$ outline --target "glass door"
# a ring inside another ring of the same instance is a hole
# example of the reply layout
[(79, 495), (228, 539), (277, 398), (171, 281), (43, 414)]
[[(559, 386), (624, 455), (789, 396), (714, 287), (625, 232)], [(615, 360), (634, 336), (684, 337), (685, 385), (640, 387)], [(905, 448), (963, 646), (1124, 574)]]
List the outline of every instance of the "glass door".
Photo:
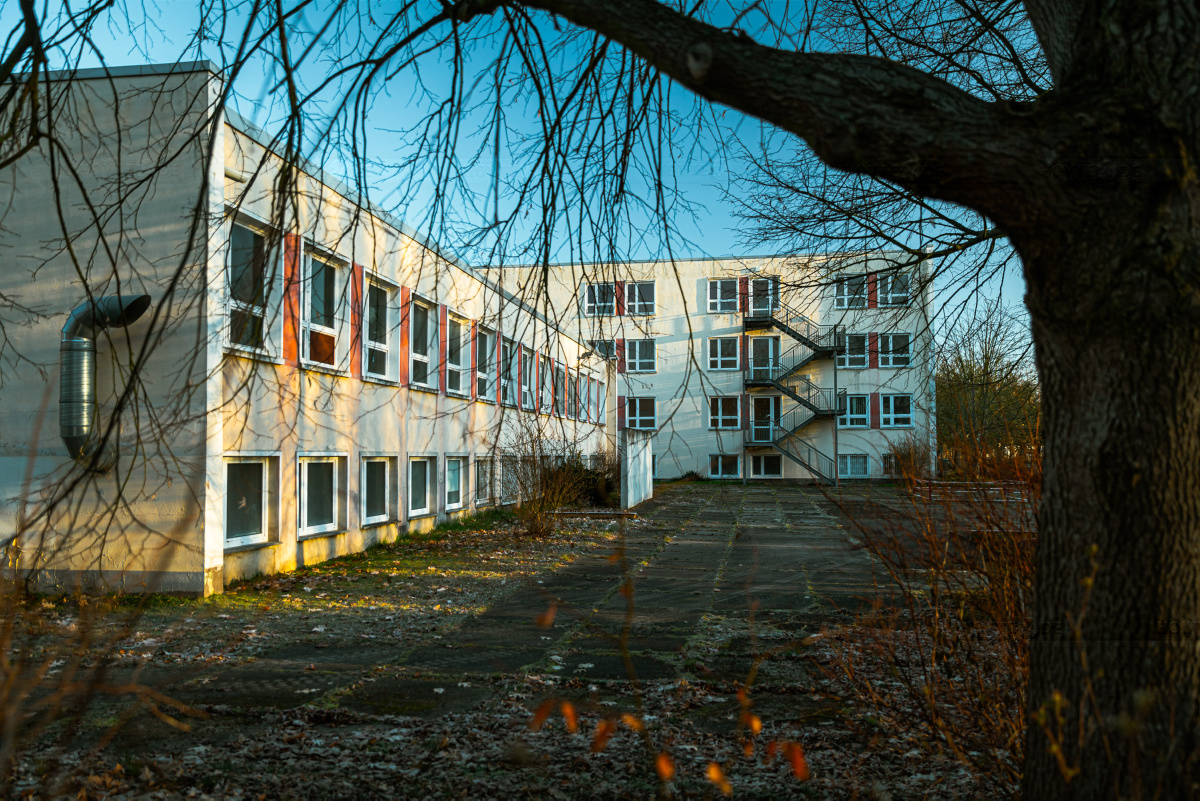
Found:
[(750, 292), (751, 298), (751, 313), (755, 316), (770, 316), (771, 312), (778, 306), (778, 284), (776, 278), (756, 278), (751, 280)]
[(779, 358), (779, 337), (751, 337), (750, 342), (750, 367), (752, 380), (770, 380), (774, 378)]
[(779, 396), (752, 396), (751, 427), (752, 441), (758, 443), (769, 443), (774, 440), (781, 400)]

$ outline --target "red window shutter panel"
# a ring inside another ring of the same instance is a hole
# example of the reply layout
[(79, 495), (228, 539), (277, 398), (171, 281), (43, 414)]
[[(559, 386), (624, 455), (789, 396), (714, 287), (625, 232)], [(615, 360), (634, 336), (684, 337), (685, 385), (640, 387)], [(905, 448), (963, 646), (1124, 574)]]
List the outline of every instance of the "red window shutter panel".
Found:
[(622, 281), (616, 281), (614, 286), (615, 304), (616, 316), (625, 316), (625, 290), (626, 282)]
[(616, 406), (617, 416), (617, 429), (622, 431), (625, 427), (625, 397), (618, 394)]
[(879, 368), (879, 333), (868, 333), (868, 346), (869, 368)]
[(880, 400), (880, 393), (874, 391), (870, 396), (870, 428), (879, 430), (881, 421)]
[(409, 384), (410, 350), (410, 330), (411, 290), (406, 287), (400, 287), (400, 330), (399, 357), (399, 373), (398, 377), (401, 385)]
[(439, 328), (438, 334), (439, 338), (438, 354), (439, 390), (442, 394), (446, 394), (448, 385), (447, 374), (448, 350), (448, 309), (446, 305), (440, 303), (438, 307), (439, 320), (438, 324)]
[(470, 328), (471, 365), (470, 370), (470, 387), (469, 394), (472, 399), (476, 398), (477, 394), (477, 372), (478, 368), (477, 353), (477, 344), (478, 326), (476, 322), (472, 320)]
[(747, 430), (750, 428), (750, 395), (747, 393), (742, 393), (741, 398), (741, 430)]
[(749, 306), (749, 277), (740, 277), (738, 286), (739, 312), (743, 314), (747, 313)]
[(363, 309), (364, 267), (359, 264), (352, 264), (350, 298), (350, 312), (351, 336), (349, 349), (350, 373), (353, 377), (361, 378), (363, 370), (363, 354), (362, 350), (363, 332)]
[(295, 234), (285, 234), (283, 238), (284, 262), (283, 266), (284, 278), (283, 328), (282, 358), (286, 365), (295, 367), (299, 365), (300, 295), (300, 237)]
[(748, 368), (748, 337), (744, 334), (740, 335), (739, 350), (739, 367), (744, 373)]
[(878, 308), (878, 290), (877, 275), (871, 274), (867, 276), (867, 304), (868, 308)]
[(626, 373), (626, 371), (625, 339), (617, 339), (615, 342), (615, 346), (617, 358), (617, 373)]

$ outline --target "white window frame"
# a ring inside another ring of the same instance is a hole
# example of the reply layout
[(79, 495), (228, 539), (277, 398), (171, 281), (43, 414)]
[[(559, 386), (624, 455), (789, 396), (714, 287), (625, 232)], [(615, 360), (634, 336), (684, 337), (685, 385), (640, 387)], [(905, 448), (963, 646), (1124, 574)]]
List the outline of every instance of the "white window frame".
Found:
[[(370, 525), (389, 522), (393, 519), (392, 511), (393, 505), (393, 468), (394, 459), (384, 455), (363, 455), (361, 459), (360, 473), (361, 501), (361, 516), (363, 525)], [(372, 516), (368, 514), (368, 492), (367, 469), (369, 463), (383, 463), (385, 470), (384, 493), (384, 514)]]
[[(625, 316), (631, 316), (640, 315), (647, 316), (656, 314), (656, 296), (655, 281), (626, 282), (625, 287), (626, 300), (625, 305)], [(646, 301), (639, 287), (645, 287), (649, 287), (650, 300)]]
[[(866, 369), (869, 365), (869, 336), (865, 333), (845, 333), (837, 335), (837, 367), (843, 369)], [(862, 348), (860, 353), (850, 354), (851, 341), (857, 342), (861, 341)]]
[(602, 340), (588, 340), (588, 348), (600, 358), (607, 360), (612, 360), (616, 358), (616, 344), (614, 339), (606, 339)]
[[(840, 478), (866, 478), (870, 477), (870, 459), (868, 455), (864, 453), (841, 453), (837, 455), (838, 465), (838, 473)], [(852, 465), (861, 465), (863, 469), (861, 472), (851, 470)]]
[[(739, 396), (714, 396), (709, 398), (709, 428), (713, 430), (735, 430), (741, 428), (740, 400)], [(728, 414), (727, 411), (730, 401), (732, 401), (733, 415)]]
[[(414, 296), (411, 300), (409, 312), (410, 350), (409, 378), (411, 385), (436, 390), (439, 385), (438, 356), (439, 344), (438, 320), (439, 314), (437, 305)], [(425, 353), (418, 353), (416, 331), (416, 317), (418, 308), (424, 310), (428, 320)], [(415, 366), (419, 363), (424, 364), (426, 372), (426, 381), (417, 381), (415, 377)]]
[[(626, 340), (626, 372), (648, 373), (657, 372), (657, 353), (656, 340), (652, 338), (632, 339)], [(648, 348), (650, 352), (648, 360), (644, 351)]]
[[(270, 226), (246, 218), (239, 214), (227, 219), (224, 264), (224, 345), (229, 350), (250, 355), (274, 358), (278, 355), (279, 338), (275, 328), (281, 323), (274, 307), (282, 293), (280, 286), (282, 279), (282, 254), (279, 247), (271, 248)], [(240, 227), (261, 238), (263, 243), (262, 307), (233, 298), (232, 281), (233, 231), (234, 227)], [(237, 311), (257, 317), (261, 320), (262, 347), (235, 343), (233, 339), (233, 315)]]
[[(898, 393), (894, 394), (880, 394), (880, 428), (913, 428), (913, 404), (912, 395), (908, 393)], [(908, 412), (904, 414), (895, 413), (895, 406), (896, 400), (902, 398), (908, 400)]]
[[(781, 454), (753, 454), (751, 458), (751, 477), (764, 478), (783, 478), (783, 458)], [(765, 472), (765, 463), (767, 458), (772, 458), (778, 460), (779, 466), (778, 472), (769, 473)]]
[[(444, 464), (443, 470), (444, 476), (443, 484), (444, 488), (443, 494), (444, 508), (448, 511), (459, 510), (467, 507), (466, 498), (469, 486), (469, 460), (462, 456), (447, 456), (442, 460)], [(458, 490), (459, 498), (457, 503), (451, 503), (450, 498), (450, 463), (455, 461), (458, 465)]]
[[(226, 550), (262, 543), (269, 542), (270, 529), (271, 471), (270, 457), (262, 456), (239, 456), (225, 456), (225, 490), (226, 498), (223, 507), (223, 530), (226, 534), (223, 547)], [(261, 511), (260, 531), (256, 534), (239, 536), (235, 538), (228, 538), (229, 521), (228, 504), (231, 497), (229, 490), (229, 466), (234, 464), (258, 464), (262, 472), (262, 497), (260, 501)]]
[[(638, 396), (640, 397), (626, 397), (626, 427), (642, 430), (655, 430), (657, 426), (657, 406), (655, 397)], [(644, 414), (645, 406), (648, 402), (651, 411), (648, 416)], [(644, 421), (649, 421), (651, 425), (642, 425)], [(632, 413), (635, 408), (638, 414)], [(635, 424), (635, 420), (639, 422)]]
[[(473, 470), (474, 476), (474, 498), (476, 506), (490, 505), (496, 502), (495, 466), (496, 460), (491, 457), (483, 457), (475, 456)], [(487, 469), (487, 481), (481, 481), (479, 472), (481, 468)], [(486, 495), (480, 493), (486, 489)]]
[[(714, 278), (708, 280), (708, 314), (734, 314), (738, 312), (739, 302), (739, 282), (737, 278)], [(722, 285), (727, 283), (733, 285), (733, 292), (732, 297), (723, 297)]]
[[(398, 317), (397, 300), (399, 294), (397, 287), (371, 274), (364, 274), (362, 321), (363, 326), (362, 369), (363, 380), (391, 383), (397, 381), (399, 349), (395, 341)], [(384, 342), (370, 339), (371, 288), (376, 288), (385, 292)], [(371, 350), (384, 354), (385, 374), (373, 373), (369, 368)]]
[[(910, 292), (910, 276), (906, 273), (893, 273), (885, 275), (879, 275), (877, 281), (878, 305), (882, 307), (903, 307), (909, 305), (911, 297)], [(897, 288), (898, 283), (903, 286)]]
[[(327, 534), (341, 530), (342, 515), (344, 506), (343, 494), (345, 490), (341, 480), (341, 462), (347, 454), (327, 453), (300, 453), (298, 457), (298, 538)], [(311, 526), (307, 522), (308, 506), (308, 466), (317, 463), (332, 463), (333, 484), (332, 488), (333, 512), (333, 519), (330, 523)]]
[(501, 354), (500, 377), (501, 403), (506, 406), (516, 406), (518, 398), (517, 373), (519, 369), (519, 344), (514, 340), (506, 337), (501, 340)]
[[(585, 286), (585, 316), (594, 317), (615, 315), (617, 303), (615, 283), (611, 282), (601, 282), (599, 283), (590, 283)], [(610, 297), (609, 302), (605, 303), (599, 298), (597, 290), (607, 288)]]
[[(768, 314), (780, 308), (780, 285), (778, 277), (768, 276), (750, 276), (747, 291), (748, 292), (747, 303), (748, 311), (752, 314)], [(764, 308), (757, 305), (756, 286), (761, 282), (767, 282), (767, 292), (768, 308)]]
[(551, 414), (553, 410), (553, 382), (554, 368), (551, 357), (547, 355), (540, 355), (539, 385), (539, 411), (544, 414)]
[(522, 345), (519, 349), (520, 379), (520, 400), (522, 409), (530, 410), (534, 408), (533, 380), (535, 367), (537, 363), (537, 354)]
[[(346, 274), (346, 265), (306, 241), (301, 258), (301, 305), (300, 350), (302, 363), (307, 367), (330, 371), (344, 371), (345, 355), (347, 349), (343, 330), (345, 322), (344, 303), (347, 285)], [(312, 312), (313, 286), (312, 275), (314, 263), (319, 263), (332, 270), (333, 278), (332, 317), (331, 326), (314, 322)], [(331, 337), (333, 341), (332, 362), (325, 362), (312, 358), (311, 343), (313, 334)]]
[(569, 419), (575, 419), (577, 414), (578, 406), (578, 373), (568, 369), (566, 373), (566, 417)]
[(900, 476), (902, 472), (895, 453), (883, 453), (881, 456), (881, 475), (888, 477), (893, 477)]
[[(478, 326), (476, 330), (475, 355), (476, 373), (476, 400), (488, 402), (495, 402), (495, 374), (496, 332), (489, 328)], [(481, 347), (484, 343), (488, 347)]]
[(519, 501), (520, 491), (519, 481), (520, 477), (520, 461), (518, 457), (506, 455), (499, 458), (501, 469), (499, 478), (500, 482), (500, 504), (505, 505)]
[[(845, 407), (837, 418), (837, 428), (868, 428), (870, 424), (870, 402), (869, 395), (863, 394), (845, 395)], [(861, 400), (862, 410), (861, 415), (854, 407), (858, 406)]]
[(868, 299), (867, 278), (866, 274), (837, 278), (835, 284), (835, 309), (864, 309), (868, 307)]
[[(709, 477), (714, 478), (738, 478), (741, 474), (741, 459), (739, 455), (735, 454), (709, 454)], [(727, 473), (723, 471), (724, 462), (730, 459), (734, 460), (735, 469), (733, 473)], [(713, 470), (714, 460), (716, 460), (717, 470)]]
[[(448, 314), (446, 335), (447, 349), (446, 390), (448, 394), (462, 397), (470, 395), (470, 363), (471, 343), (470, 322), (458, 315)], [(455, 325), (459, 327), (459, 345), (457, 355), (454, 351), (451, 334)], [(453, 388), (453, 380), (456, 376), (458, 380), (458, 389)]]
[[(420, 455), (410, 455), (407, 460), (408, 464), (405, 472), (406, 490), (405, 494), (408, 498), (408, 518), (412, 518), (430, 515), (436, 513), (436, 505), (430, 502), (437, 497), (436, 489), (437, 483), (437, 460), (436, 456)], [(417, 462), (424, 462), (426, 474), (424, 506), (420, 507), (413, 506), (415, 499), (412, 489), (413, 465)]]
[(607, 421), (607, 407), (606, 384), (604, 381), (598, 381), (597, 388), (597, 407), (596, 411), (597, 421), (598, 426), (605, 426)]
[[(708, 370), (713, 371), (733, 371), (739, 369), (740, 360), (741, 336), (727, 336), (723, 337), (708, 337)], [(721, 354), (721, 343), (734, 342), (734, 352), (732, 357)]]
[[(899, 332), (897, 333), (880, 333), (879, 338), (879, 364), (881, 368), (899, 368), (911, 366), (912, 350), (912, 335), (907, 333)], [(899, 353), (894, 350), (894, 342), (897, 337), (904, 337), (906, 347), (904, 351)]]

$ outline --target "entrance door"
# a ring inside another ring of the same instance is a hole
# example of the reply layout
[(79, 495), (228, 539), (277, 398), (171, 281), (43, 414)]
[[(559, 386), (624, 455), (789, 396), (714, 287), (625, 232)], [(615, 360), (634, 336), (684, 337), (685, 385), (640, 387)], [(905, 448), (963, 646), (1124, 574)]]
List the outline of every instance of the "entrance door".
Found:
[(777, 306), (778, 286), (778, 280), (774, 278), (755, 278), (750, 281), (751, 313), (755, 316), (769, 316)]
[(766, 443), (772, 442), (775, 438), (781, 404), (781, 398), (777, 396), (752, 396), (751, 423), (752, 441)]
[(751, 351), (751, 380), (769, 380), (773, 378), (778, 364), (779, 354), (779, 337), (751, 337), (750, 341)]

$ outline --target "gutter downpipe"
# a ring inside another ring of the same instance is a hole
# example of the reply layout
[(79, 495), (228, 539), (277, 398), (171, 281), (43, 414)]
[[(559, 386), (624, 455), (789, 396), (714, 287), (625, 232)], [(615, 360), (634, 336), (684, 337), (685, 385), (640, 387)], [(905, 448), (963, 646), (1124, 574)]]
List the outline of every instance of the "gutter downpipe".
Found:
[(93, 426), (96, 408), (95, 387), (95, 338), (98, 332), (107, 328), (123, 328), (140, 318), (151, 304), (150, 295), (108, 296), (86, 301), (73, 310), (62, 328), (60, 346), (60, 434), (73, 461), (88, 463), (88, 469), (98, 472), (106, 470), (115, 463), (116, 449), (112, 443), (105, 443), (104, 453), (96, 454), (97, 446), (93, 439)]

